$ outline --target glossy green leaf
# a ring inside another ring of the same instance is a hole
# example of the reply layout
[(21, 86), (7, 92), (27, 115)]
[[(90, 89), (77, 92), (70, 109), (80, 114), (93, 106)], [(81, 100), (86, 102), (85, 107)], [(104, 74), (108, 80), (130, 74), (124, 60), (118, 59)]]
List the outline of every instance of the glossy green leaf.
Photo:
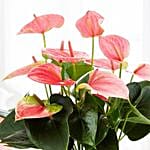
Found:
[(23, 129), (24, 129), (24, 122), (22, 121), (15, 122), (15, 111), (13, 110), (5, 119), (0, 125), (0, 139), (4, 138), (11, 135), (11, 134), (15, 134), (14, 133)]
[(36, 148), (36, 146), (32, 143), (31, 142), (28, 137), (26, 133), (25, 129), (17, 131), (10, 135), (1, 139), (1, 142), (4, 143), (8, 144), (10, 147), (13, 147), (21, 149), (29, 148), (33, 147), (31, 148)]
[(45, 150), (66, 150), (68, 146), (69, 142), (69, 134), (68, 119), (69, 115), (72, 113), (72, 103), (70, 99), (70, 98), (57, 94), (50, 96), (50, 100), (52, 104), (55, 103), (63, 106), (63, 109), (52, 117), (53, 118), (49, 118), (31, 119), (25, 120), (25, 124), (27, 133), (31, 141), (39, 148), (41, 148)]
[(94, 109), (90, 109), (90, 110), (84, 108), (85, 110), (86, 111), (82, 112), (82, 116), (81, 114), (83, 121), (83, 128), (82, 139), (82, 143), (85, 144), (89, 145), (93, 147), (95, 147), (95, 142), (97, 127), (98, 114), (97, 113)]
[[(63, 67), (66, 72), (69, 76), (70, 78), (76, 81), (77, 80), (82, 76), (86, 74), (88, 72), (92, 70), (94, 68), (92, 66), (87, 64), (83, 62), (79, 62), (75, 63), (63, 63)], [(64, 73), (65, 75), (65, 72)]]
[(97, 150), (119, 150), (118, 142), (117, 139), (116, 132), (114, 130), (110, 129), (109, 130), (106, 137), (105, 138), (102, 142), (97, 145)]
[(150, 131), (150, 126), (149, 125), (141, 124), (134, 123), (128, 122), (125, 127), (124, 133), (127, 135), (130, 140), (135, 141), (140, 139), (146, 136)]
[[(142, 138), (147, 135), (150, 131), (149, 119), (150, 119), (150, 103), (149, 99), (150, 95), (150, 82), (148, 81), (141, 81), (143, 82), (136, 83), (132, 83), (128, 84), (128, 85), (130, 92), (130, 100), (132, 104), (126, 103), (128, 102), (124, 103), (124, 104), (121, 111), (122, 115), (122, 119), (123, 117), (124, 119), (129, 111), (130, 113), (127, 120), (129, 122), (127, 122), (125, 127), (124, 132), (129, 138), (131, 140), (138, 140)], [(120, 125), (121, 130), (124, 123), (123, 121)]]
[(5, 119), (0, 125), (0, 138), (2, 143), (5, 143), (9, 145), (10, 146), (16, 147), (19, 148), (24, 148), (35, 147), (35, 146), (29, 139), (25, 131), (24, 124), (24, 120), (15, 122), (15, 111), (13, 110)]
[(80, 141), (82, 141), (82, 131), (83, 133), (82, 126), (82, 119), (80, 113), (76, 107), (75, 105), (74, 108), (74, 109), (72, 114), (70, 115), (69, 120), (69, 128), (71, 137), (72, 137), (77, 140)]
[(126, 103), (127, 100), (123, 100), (125, 99), (111, 97), (109, 100), (109, 105), (111, 105), (107, 107), (110, 107), (109, 112), (108, 110), (107, 115), (109, 122), (109, 123), (111, 127), (112, 128), (116, 130), (117, 130), (118, 127), (121, 121), (121, 112), (120, 112), (124, 103)]
[(98, 120), (98, 124), (96, 136), (96, 145), (97, 145), (104, 140), (104, 139), (107, 135), (109, 128), (108, 124), (108, 120), (105, 116), (101, 114)]
[(82, 129), (83, 127), (82, 134), (82, 143), (88, 145), (92, 146), (94, 149), (96, 144), (95, 141), (97, 129), (98, 119), (98, 106), (96, 102), (95, 104), (95, 97), (87, 93), (85, 97), (85, 101), (83, 106), (80, 112), (81, 113), (82, 123)]
[(129, 93), (129, 97), (132, 104), (135, 103), (135, 102), (138, 98), (140, 95), (141, 91), (141, 87), (138, 83), (134, 82), (129, 84), (128, 83), (128, 87), (130, 92)]

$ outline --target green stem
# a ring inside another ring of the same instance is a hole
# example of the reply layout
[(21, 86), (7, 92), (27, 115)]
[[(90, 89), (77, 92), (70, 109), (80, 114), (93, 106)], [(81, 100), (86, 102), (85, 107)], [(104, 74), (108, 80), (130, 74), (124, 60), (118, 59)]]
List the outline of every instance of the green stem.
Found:
[(125, 127), (127, 122), (127, 120), (129, 116), (132, 111), (131, 109), (126, 115), (123, 126), (122, 127), (121, 131), (119, 135), (119, 140), (117, 141), (120, 141), (124, 138), (121, 137), (123, 132), (124, 132)]
[(45, 83), (44, 85), (46, 94), (48, 101), (50, 98), (48, 94), (48, 91)]
[(133, 73), (130, 80), (130, 83), (133, 81), (134, 75)]
[(80, 150), (83, 150), (83, 147), (81, 143), (80, 146)]
[(77, 74), (76, 69), (75, 63), (71, 64), (73, 65), (73, 78), (75, 81), (76, 77), (76, 72)]
[(131, 109), (134, 113), (135, 114), (145, 123), (143, 124), (147, 124), (150, 125), (150, 119), (146, 118), (142, 113), (141, 114), (137, 108), (136, 110), (136, 106), (132, 105), (132, 104), (129, 99), (128, 101), (130, 105)]
[(77, 150), (76, 145), (74, 143), (73, 148), (75, 150)]
[[(44, 48), (46, 48), (46, 40), (45, 33), (43, 31), (42, 36), (43, 40)], [(46, 86), (46, 84), (44, 85), (45, 87), (45, 89), (48, 100), (50, 100), (50, 98), (48, 94), (48, 90)], [(51, 86), (50, 84), (49, 87), (50, 95), (52, 95), (52, 91)], [(47, 60), (45, 58), (45, 63), (47, 63)]]
[(52, 95), (52, 89), (50, 84), (49, 87), (50, 95)]
[(63, 91), (63, 86), (61, 86), (61, 94), (62, 96), (64, 92)]
[(93, 67), (94, 59), (94, 37), (92, 37), (92, 53), (91, 60), (91, 64)]
[(119, 78), (121, 78), (122, 74), (122, 63), (120, 63), (120, 67), (119, 74)]
[(43, 40), (44, 48), (46, 48), (46, 39), (44, 31), (42, 34)]
[(64, 86), (61, 86), (62, 89), (66, 96), (68, 95), (67, 91)]

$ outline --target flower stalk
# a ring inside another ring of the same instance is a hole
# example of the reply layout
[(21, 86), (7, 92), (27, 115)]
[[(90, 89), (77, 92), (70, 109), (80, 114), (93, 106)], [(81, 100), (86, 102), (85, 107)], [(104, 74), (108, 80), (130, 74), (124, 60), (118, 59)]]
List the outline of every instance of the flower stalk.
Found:
[(91, 66), (93, 66), (94, 60), (94, 35), (92, 38), (92, 49), (91, 62)]

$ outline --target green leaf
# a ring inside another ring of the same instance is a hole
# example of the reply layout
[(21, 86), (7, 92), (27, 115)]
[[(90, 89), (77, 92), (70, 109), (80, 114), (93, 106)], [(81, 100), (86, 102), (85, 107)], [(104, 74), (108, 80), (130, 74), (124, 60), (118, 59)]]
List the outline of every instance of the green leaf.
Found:
[(20, 148), (18, 149), (32, 148), (30, 147), (36, 148), (36, 146), (32, 144), (28, 137), (25, 130), (26, 129), (17, 131), (10, 135), (1, 139), (1, 140), (2, 143), (6, 143), (7, 144), (11, 147)]
[[(81, 107), (77, 108), (78, 107), (74, 106), (74, 110), (70, 117), (69, 116), (69, 121), (70, 135), (80, 143), (84, 145), (86, 145), (86, 149), (92, 147), (92, 149), (96, 147), (95, 141), (97, 129), (98, 119), (98, 111), (102, 111), (104, 106), (103, 104), (104, 102), (101, 103), (95, 102), (97, 99), (96, 97), (91, 95), (87, 93), (86, 92), (85, 100)], [(99, 109), (97, 108), (101, 108), (101, 110)], [(99, 100), (100, 102), (100, 99)]]
[(97, 150), (119, 150), (118, 142), (117, 139), (116, 132), (114, 130), (110, 129), (109, 130), (106, 137), (105, 138), (101, 143), (97, 145)]
[(107, 111), (107, 115), (109, 122), (109, 123), (111, 127), (112, 128), (116, 130), (117, 130), (119, 125), (121, 121), (121, 116), (122, 118), (121, 113), (121, 109), (124, 103), (126, 103), (127, 100), (123, 100), (125, 99), (111, 97), (109, 101), (110, 103), (109, 102), (110, 107), (109, 105), (110, 108), (108, 112)]
[(83, 124), (83, 128), (82, 139), (82, 143), (85, 144), (89, 145), (93, 147), (95, 147), (95, 140), (97, 128), (97, 124), (98, 116), (97, 112), (93, 109), (89, 109), (89, 110), (85, 108), (83, 109), (85, 109), (83, 113), (82, 111), (81, 117), (82, 115)]
[(108, 120), (105, 116), (101, 114), (98, 121), (98, 124), (96, 136), (96, 145), (97, 145), (104, 140), (104, 139), (107, 135), (108, 131), (109, 131)]
[(146, 81), (143, 81), (139, 82), (139, 84), (141, 87), (142, 88), (147, 87), (145, 86), (149, 86), (150, 88), (150, 81), (144, 80)]
[(139, 83), (134, 82), (132, 83), (131, 83), (127, 85), (129, 89), (130, 93), (129, 91), (129, 97), (132, 104), (135, 103), (135, 102), (138, 98), (140, 96), (141, 90), (141, 85), (140, 87)]
[(77, 106), (72, 107), (74, 108), (73, 112), (69, 117), (69, 124), (70, 136), (79, 141), (82, 141), (82, 119), (80, 113), (76, 107)]
[(83, 62), (78, 62), (76, 63), (63, 63), (62, 65), (64, 70), (63, 73), (65, 76), (67, 72), (67, 74), (68, 74), (70, 78), (76, 81), (82, 76), (86, 74), (88, 72), (92, 70), (94, 68), (92, 66), (87, 64)]
[(81, 143), (92, 146), (94, 149), (96, 145), (95, 142), (96, 134), (97, 130), (98, 118), (98, 106), (96, 102), (95, 104), (95, 96), (89, 95), (91, 94), (86, 93), (85, 100), (83, 107), (82, 107), (80, 112), (82, 120), (82, 141)]
[(137, 123), (150, 125), (150, 120), (144, 117), (145, 118), (141, 117), (129, 117), (127, 120), (128, 122)]
[(24, 122), (22, 121), (15, 122), (15, 111), (13, 110), (5, 119), (0, 125), (0, 139), (4, 138), (11, 135), (11, 134), (15, 134), (13, 133), (21, 130), (24, 129)]
[(25, 120), (25, 124), (27, 133), (31, 141), (39, 148), (46, 150), (65, 150), (68, 148), (69, 140), (69, 135), (68, 118), (70, 114), (71, 114), (73, 110), (72, 107), (72, 103), (70, 99), (70, 98), (57, 94), (50, 96), (50, 100), (52, 104), (55, 103), (63, 106), (63, 109), (59, 112), (57, 114), (53, 115), (53, 118), (49, 118), (31, 119)]
[(130, 140), (135, 141), (140, 139), (146, 136), (150, 131), (150, 126), (149, 125), (141, 124), (134, 123), (128, 122), (125, 127), (124, 133), (127, 135)]
[[(132, 104), (126, 103), (128, 102), (124, 103), (124, 104), (121, 111), (122, 115), (123, 120), (129, 111), (130, 112), (124, 131), (124, 133), (128, 136), (130, 140), (138, 140), (142, 138), (147, 135), (150, 131), (150, 125), (148, 125), (150, 120), (150, 82), (148, 81), (141, 81), (143, 82), (136, 83), (132, 83), (128, 84), (129, 89), (130, 93), (130, 100)], [(120, 125), (120, 129), (122, 129), (123, 123), (124, 123), (123, 121)]]
[(29, 139), (25, 131), (24, 123), (23, 119), (22, 121), (19, 121), (15, 122), (15, 111), (13, 110), (5, 119), (0, 125), (0, 138), (2, 143), (5, 143), (9, 145), (10, 146), (16, 147), (19, 148), (24, 148), (35, 147), (35, 146)]
[(91, 99), (88, 101), (86, 100), (85, 102), (90, 104), (91, 106), (95, 107), (98, 111), (99, 113), (103, 114), (104, 112), (104, 108), (105, 102), (96, 96), (94, 95), (90, 95), (87, 91), (86, 95), (86, 99)]

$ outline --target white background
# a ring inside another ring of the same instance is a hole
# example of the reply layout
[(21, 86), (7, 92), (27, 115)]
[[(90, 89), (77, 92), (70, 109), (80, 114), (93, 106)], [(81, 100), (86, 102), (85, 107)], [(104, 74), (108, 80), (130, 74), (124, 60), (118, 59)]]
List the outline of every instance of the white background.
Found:
[[(90, 39), (86, 39), (81, 37), (75, 26), (75, 21), (85, 14), (87, 10), (94, 10), (101, 14), (105, 19), (102, 25), (105, 31), (103, 35), (112, 34), (117, 34), (122, 36), (126, 38), (130, 41), (131, 46), (131, 50), (130, 55), (128, 59), (129, 63), (133, 65), (137, 65), (141, 62), (146, 62), (150, 63), (150, 46), (149, 42), (150, 28), (150, 0), (73, 0), (5, 0), (1, 0), (0, 3), (0, 72), (0, 79), (2, 79), (5, 75), (14, 70), (25, 65), (32, 63), (31, 55), (35, 55), (37, 59), (40, 59), (40, 52), (42, 47), (43, 47), (41, 35), (37, 34), (16, 35), (23, 26), (27, 23), (33, 19), (33, 14), (40, 15), (52, 13), (63, 15), (65, 19), (65, 23), (62, 28), (58, 29), (53, 29), (46, 34), (48, 47), (55, 48), (59, 48), (61, 42), (63, 39), (66, 43), (65, 45), (67, 49), (67, 41), (70, 40), (72, 41), (72, 45), (75, 50), (86, 51), (84, 52), (90, 53), (91, 46), (90, 43)], [(18, 78), (3, 82), (0, 82), (0, 109), (7, 109), (15, 106), (16, 101), (28, 91), (33, 92), (39, 92), (39, 88), (43, 88), (40, 84), (34, 83), (23, 77)], [(122, 142), (120, 150), (129, 150), (133, 149), (140, 150), (150, 150), (150, 138), (147, 137), (137, 142), (131, 142), (126, 139)], [(101, 53), (97, 43), (96, 48), (96, 57), (103, 57), (102, 53)], [(43, 91), (40, 90), (40, 95), (43, 96)]]

